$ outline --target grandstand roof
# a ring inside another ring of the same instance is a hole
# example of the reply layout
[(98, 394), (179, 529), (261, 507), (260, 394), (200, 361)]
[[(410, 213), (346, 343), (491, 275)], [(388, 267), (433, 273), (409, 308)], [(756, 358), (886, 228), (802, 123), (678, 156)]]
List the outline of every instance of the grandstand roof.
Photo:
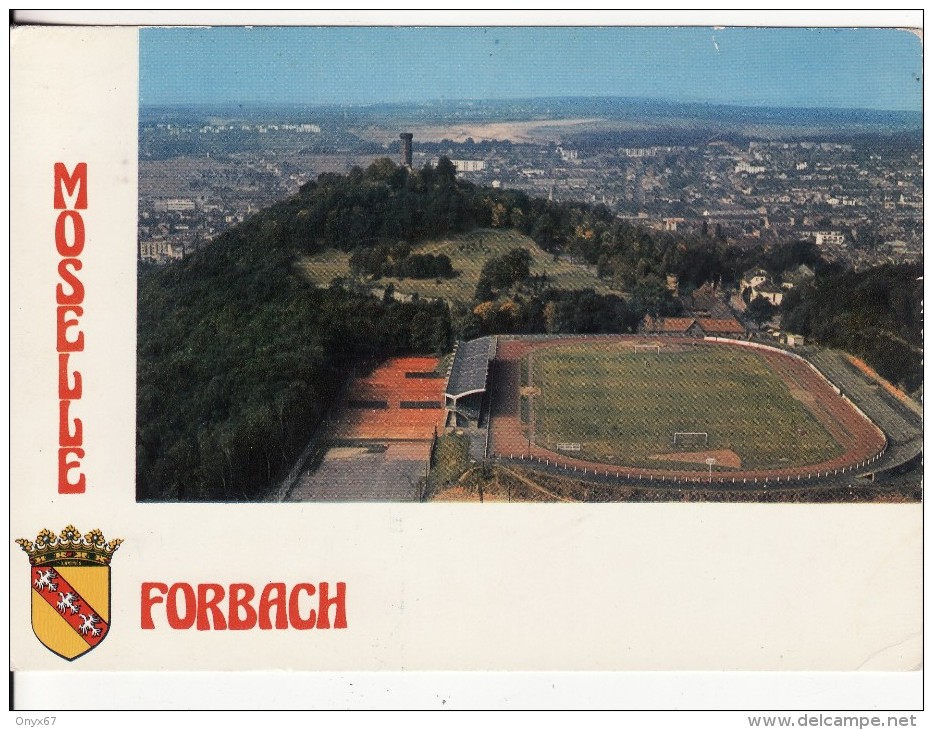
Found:
[(465, 342), (458, 342), (453, 361), (449, 372), (444, 394), (453, 397), (458, 397), (472, 393), (483, 392), (486, 388), (489, 362), (495, 355), (495, 337), (485, 337)]

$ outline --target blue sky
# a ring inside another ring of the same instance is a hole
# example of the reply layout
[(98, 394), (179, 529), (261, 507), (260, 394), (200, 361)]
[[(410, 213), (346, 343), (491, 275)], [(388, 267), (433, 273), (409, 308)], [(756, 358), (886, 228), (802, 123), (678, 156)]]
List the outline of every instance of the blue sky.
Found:
[(206, 103), (244, 103), (361, 104), (449, 99), (500, 99), (545, 96), (626, 96), (739, 105), (921, 110), (922, 45), (914, 34), (892, 29), (673, 28), (573, 27), (287, 27), (219, 28), (152, 28), (140, 30), (140, 95), (142, 104)]

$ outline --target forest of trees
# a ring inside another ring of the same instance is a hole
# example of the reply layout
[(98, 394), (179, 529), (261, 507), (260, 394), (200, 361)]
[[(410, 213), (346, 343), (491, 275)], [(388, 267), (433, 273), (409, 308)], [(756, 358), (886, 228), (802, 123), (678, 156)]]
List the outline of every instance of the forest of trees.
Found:
[[(162, 268), (141, 267), (138, 284), (137, 491), (138, 500), (239, 501), (260, 499), (288, 471), (352, 373), (394, 354), (448, 353), (454, 339), (493, 333), (632, 332), (646, 313), (676, 315), (681, 306), (665, 286), (665, 275), (674, 273), (685, 291), (708, 281), (736, 282), (746, 268), (763, 265), (775, 273), (806, 262), (819, 272), (814, 283), (787, 296), (784, 312), (786, 328), (861, 355), (881, 373), (913, 390), (921, 381), (920, 293), (916, 270), (903, 267), (850, 275), (823, 264), (811, 243), (790, 244), (773, 251), (738, 251), (716, 236), (653, 234), (618, 220), (606, 207), (532, 199), (521, 192), (481, 188), (457, 179), (453, 165), (443, 157), (436, 167), (413, 172), (384, 158), (344, 176), (328, 173), (302, 187), (297, 195), (260, 212), (185, 259)], [(447, 277), (456, 275), (447, 256), (412, 253), (412, 243), (478, 227), (515, 229), (533, 238), (546, 251), (593, 265), (600, 276), (630, 294), (626, 296), (556, 289), (544, 273), (532, 274), (529, 251), (519, 248), (485, 262), (473, 303), (396, 302), (389, 293), (381, 299), (334, 284), (328, 289), (315, 288), (296, 274), (296, 258), (330, 248), (351, 252), (351, 268), (372, 277)]]
[(306, 211), (319, 203), (318, 195), (333, 196), (333, 190), (312, 188), (290, 201), (265, 210), (182, 261), (163, 268), (142, 270), (138, 283), (137, 492), (138, 500), (239, 501), (259, 499), (293, 464), (350, 373), (396, 353), (445, 353), (453, 343), (448, 306), (443, 302), (388, 302), (340, 288), (316, 289), (294, 274), (294, 259), (309, 243), (294, 236)]

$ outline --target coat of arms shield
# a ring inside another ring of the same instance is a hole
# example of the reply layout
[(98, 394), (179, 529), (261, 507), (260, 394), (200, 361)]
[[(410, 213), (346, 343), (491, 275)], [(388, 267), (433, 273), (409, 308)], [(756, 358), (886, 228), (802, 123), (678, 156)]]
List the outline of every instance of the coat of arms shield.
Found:
[(33, 542), (23, 539), (15, 540), (30, 557), (31, 623), (36, 636), (49, 650), (70, 662), (96, 648), (110, 631), (110, 563), (113, 553), (123, 541), (118, 539), (107, 542), (100, 530), (95, 529), (83, 536), (70, 524), (58, 535), (44, 528)]

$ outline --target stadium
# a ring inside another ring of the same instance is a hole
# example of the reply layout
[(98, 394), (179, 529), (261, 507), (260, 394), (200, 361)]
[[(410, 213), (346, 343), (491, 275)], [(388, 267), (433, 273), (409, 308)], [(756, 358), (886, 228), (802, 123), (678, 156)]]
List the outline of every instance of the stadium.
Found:
[(922, 448), (922, 417), (860, 372), (841, 353), (813, 348), (806, 359), (797, 352), (745, 339), (651, 335), (489, 336), (457, 344), (445, 373), (434, 358), (395, 358), (351, 383), (344, 405), (324, 431), (318, 463), (299, 478), (290, 500), (423, 500), (438, 434), (454, 432), (467, 438), (470, 463), (543, 471), (581, 481), (678, 489), (703, 488), (756, 490), (851, 484), (895, 471), (919, 459)]
[(920, 456), (923, 425), (920, 417), (849, 365), (839, 352), (821, 351), (819, 356), (832, 377), (796, 352), (740, 339), (610, 335), (564, 336), (497, 337), (488, 376), (484, 412), (475, 425), (485, 432), (485, 459), (570, 475), (578, 479), (625, 483), (653, 482), (658, 485), (710, 484), (725, 488), (764, 488), (869, 478), (901, 466)]

